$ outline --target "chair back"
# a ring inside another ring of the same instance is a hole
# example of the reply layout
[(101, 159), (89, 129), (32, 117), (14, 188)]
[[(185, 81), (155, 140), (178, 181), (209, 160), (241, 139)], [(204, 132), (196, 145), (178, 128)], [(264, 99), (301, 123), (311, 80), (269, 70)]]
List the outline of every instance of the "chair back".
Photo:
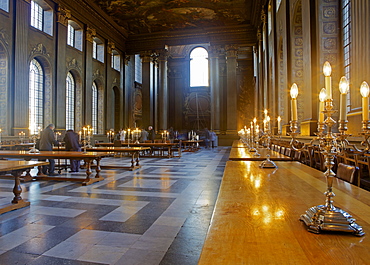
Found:
[(356, 166), (348, 165), (343, 163), (339, 163), (338, 165), (337, 172), (336, 176), (341, 179), (346, 181), (352, 184), (357, 184), (357, 179), (358, 169)]
[(115, 140), (113, 144), (114, 147), (121, 147), (122, 146), (122, 142), (119, 140)]

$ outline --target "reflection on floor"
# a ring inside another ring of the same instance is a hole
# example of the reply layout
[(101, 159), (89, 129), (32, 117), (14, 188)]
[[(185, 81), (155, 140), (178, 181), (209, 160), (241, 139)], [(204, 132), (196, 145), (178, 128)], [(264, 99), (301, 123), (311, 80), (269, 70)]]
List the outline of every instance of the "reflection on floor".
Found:
[[(197, 264), (200, 253), (209, 224), (225, 165), (230, 149), (225, 147), (220, 147), (213, 149), (204, 149), (195, 153), (183, 153), (182, 158), (142, 158), (142, 169), (134, 171), (118, 170), (103, 170), (104, 181), (85, 186), (71, 182), (38, 181), (22, 184), (22, 197), (30, 202), (32, 206), (0, 215), (0, 264), (120, 264), (154, 264)], [(6, 179), (0, 179), (0, 204), (8, 203), (12, 198), (13, 181)], [(103, 158), (102, 164), (127, 164), (128, 158)], [(84, 171), (76, 174), (62, 173), (69, 176), (84, 176)]]

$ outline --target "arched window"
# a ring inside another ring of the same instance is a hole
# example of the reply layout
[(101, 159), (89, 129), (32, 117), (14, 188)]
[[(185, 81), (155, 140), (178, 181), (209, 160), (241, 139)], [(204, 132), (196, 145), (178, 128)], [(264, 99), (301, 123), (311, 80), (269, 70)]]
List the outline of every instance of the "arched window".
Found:
[(36, 0), (38, 1), (31, 1), (31, 26), (50, 35), (52, 35), (53, 31), (53, 13), (51, 8), (45, 2), (41, 0)]
[(43, 105), (44, 83), (44, 73), (41, 64), (35, 59), (33, 59), (30, 64), (29, 75), (29, 124), (31, 129), (32, 127), (34, 131), (30, 133), (37, 134), (37, 127), (43, 127)]
[(95, 81), (94, 80), (92, 87), (92, 123), (93, 133), (97, 133), (98, 131), (98, 88)]
[(191, 51), (190, 55), (190, 86), (192, 87), (205, 86), (209, 86), (209, 73), (208, 54), (207, 50), (201, 47), (196, 48)]
[(70, 129), (74, 130), (74, 124), (75, 118), (74, 114), (75, 110), (75, 83), (74, 78), (70, 72), (68, 72), (66, 80), (66, 130)]

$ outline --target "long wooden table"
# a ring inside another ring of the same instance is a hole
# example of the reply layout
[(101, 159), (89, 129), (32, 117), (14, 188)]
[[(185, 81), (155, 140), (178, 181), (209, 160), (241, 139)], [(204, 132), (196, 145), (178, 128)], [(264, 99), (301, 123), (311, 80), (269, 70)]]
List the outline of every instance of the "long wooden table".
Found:
[(234, 140), (232, 144), (232, 148), (246, 148), (245, 144), (240, 140)]
[(14, 178), (14, 187), (13, 189), (14, 197), (10, 204), (0, 205), (0, 214), (8, 212), (17, 209), (25, 207), (30, 205), (30, 202), (23, 200), (21, 196), (22, 189), (20, 185), (20, 177), (25, 170), (30, 170), (36, 166), (41, 166), (49, 164), (48, 162), (26, 161), (18, 161), (0, 160), (0, 174), (2, 175), (7, 174), (11, 174)]
[[(159, 142), (153, 143), (133, 143), (121, 142), (122, 147), (146, 147), (152, 149), (150, 150), (154, 150), (154, 148), (162, 148), (163, 150), (167, 150), (167, 157), (169, 158), (173, 157), (173, 154), (171, 148), (179, 144), (177, 143), (157, 143)], [(114, 147), (114, 143), (96, 143), (95, 145), (98, 147)], [(181, 149), (179, 146), (179, 150), (178, 152), (180, 157), (181, 155)]]
[[(210, 225), (199, 261), (199, 265), (212, 264), (332, 264), (368, 264), (370, 260), (370, 240), (367, 236), (357, 237), (351, 234), (328, 233), (324, 234), (316, 234), (308, 232), (303, 222), (299, 221), (300, 215), (312, 206), (325, 204), (326, 181), (322, 172), (297, 162), (276, 162), (278, 169), (260, 169), (258, 161), (228, 161), (226, 167)], [(365, 233), (370, 233), (370, 192), (335, 178), (333, 183), (334, 199), (334, 205), (348, 212), (355, 218), (358, 225), (362, 226)]]
[(270, 155), (270, 160), (275, 161), (291, 161), (292, 159), (291, 157), (284, 155), (272, 150), (268, 150), (267, 148), (256, 148), (258, 152), (259, 156), (256, 155), (256, 152), (248, 152), (248, 148), (231, 148), (229, 158), (229, 160), (238, 161), (262, 161), (267, 159), (267, 155)]
[[(86, 167), (86, 179), (78, 178), (72, 178), (55, 177), (47, 176), (42, 173), (41, 167), (39, 167), (39, 171), (36, 176), (25, 175), (25, 181), (33, 179), (47, 180), (73, 181), (82, 182), (82, 185), (88, 185), (100, 181), (104, 179), (100, 174), (101, 171), (100, 162), (103, 157), (111, 156), (111, 153), (105, 152), (90, 152), (64, 151), (41, 151), (38, 153), (30, 153), (27, 151), (10, 151), (0, 150), (0, 158), (12, 158), (28, 160), (35, 159), (43, 160), (50, 159), (69, 159), (84, 160)], [(92, 162), (96, 159), (96, 173), (94, 178), (89, 178), (92, 173), (91, 168)]]
[(101, 165), (101, 168), (118, 168), (123, 169), (121, 168), (126, 168), (130, 170), (134, 170), (141, 167), (140, 162), (140, 152), (142, 152), (146, 150), (150, 150), (150, 147), (110, 147), (98, 146), (100, 147), (96, 147), (86, 148), (87, 151), (92, 152), (99, 152), (120, 153), (130, 153), (131, 155), (131, 166), (126, 167), (126, 166), (116, 166)]

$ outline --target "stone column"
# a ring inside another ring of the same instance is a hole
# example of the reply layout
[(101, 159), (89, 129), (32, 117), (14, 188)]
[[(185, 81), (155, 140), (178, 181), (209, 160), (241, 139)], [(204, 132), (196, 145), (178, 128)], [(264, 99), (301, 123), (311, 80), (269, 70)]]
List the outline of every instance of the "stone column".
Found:
[(71, 16), (70, 11), (60, 6), (59, 5), (57, 15), (57, 22), (56, 26), (57, 28), (56, 33), (57, 31), (56, 62), (56, 66), (55, 70), (56, 82), (55, 98), (56, 112), (55, 116), (56, 116), (55, 124), (58, 129), (66, 129), (66, 91), (66, 74), (67, 76), (66, 67), (66, 45), (67, 35), (68, 20)]
[(146, 128), (150, 125), (152, 125), (154, 121), (153, 118), (153, 85), (153, 70), (151, 58), (151, 52), (144, 52), (139, 55), (142, 59), (142, 126)]
[(220, 85), (219, 78), (220, 74), (219, 69), (219, 60), (220, 46), (210, 46), (209, 50), (210, 72), (210, 88), (211, 110), (211, 124), (210, 129), (218, 133), (220, 132)]
[(237, 113), (238, 115), (237, 108), (237, 83), (236, 79), (237, 77), (236, 73), (237, 67), (237, 53), (238, 47), (235, 45), (226, 45), (225, 48), (226, 54), (227, 76), (227, 130), (226, 134), (236, 134), (237, 130)]
[(29, 125), (29, 86), (28, 88), (29, 80), (29, 55), (28, 38), (30, 15), (30, 0), (19, 0), (15, 2), (16, 8), (15, 21), (15, 35), (14, 60), (14, 78), (13, 76), (14, 84), (14, 117), (15, 117), (13, 126), (13, 134), (16, 135), (21, 131), (28, 131)]
[(96, 30), (93, 28), (87, 27), (85, 34), (86, 38), (86, 42), (85, 55), (84, 53), (85, 58), (84, 63), (85, 63), (84, 67), (85, 71), (85, 83), (84, 90), (85, 88), (84, 95), (85, 95), (84, 100), (84, 109), (85, 111), (84, 116), (85, 118), (83, 122), (83, 125), (91, 125), (92, 121), (92, 112), (91, 114), (92, 106), (92, 85), (93, 81), (92, 79), (93, 75), (92, 64), (93, 60), (92, 56), (93, 48), (93, 38), (94, 38), (96, 34)]
[(124, 76), (125, 74), (124, 83), (124, 95), (123, 99), (124, 103), (124, 110), (123, 108), (124, 115), (123, 128), (128, 128), (133, 122), (132, 118), (133, 116), (133, 109), (132, 94), (134, 79), (134, 64), (131, 62), (135, 62), (134, 57), (134, 55), (130, 56), (131, 55), (125, 55), (124, 58)]
[(167, 67), (168, 51), (166, 50), (161, 50), (158, 58), (159, 74), (158, 99), (158, 129), (168, 129), (168, 86), (167, 71)]

